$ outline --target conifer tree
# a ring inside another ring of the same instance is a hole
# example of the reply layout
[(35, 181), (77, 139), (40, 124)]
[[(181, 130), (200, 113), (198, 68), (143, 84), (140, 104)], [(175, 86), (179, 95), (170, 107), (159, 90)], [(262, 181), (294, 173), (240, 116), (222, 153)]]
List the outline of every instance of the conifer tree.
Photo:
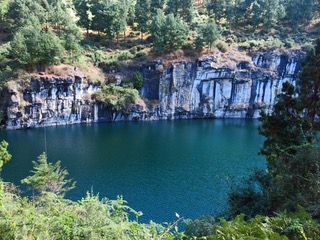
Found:
[(299, 101), (300, 107), (304, 112), (307, 118), (311, 122), (313, 130), (320, 130), (319, 120), (318, 122), (317, 119), (320, 115), (320, 39), (317, 39), (315, 48), (310, 51), (302, 62), (302, 66), (303, 68), (301, 73), (299, 77), (298, 86)]
[(43, 153), (39, 156), (37, 161), (33, 161), (34, 166), (32, 171), (33, 175), (27, 177), (21, 181), (24, 184), (30, 185), (33, 189), (41, 193), (50, 192), (54, 193), (58, 195), (63, 195), (67, 192), (71, 190), (75, 187), (75, 183), (71, 179), (67, 180), (66, 178), (68, 175), (68, 171), (64, 169), (61, 169), (61, 162), (59, 161), (53, 164), (47, 162), (47, 157), (45, 153)]
[(141, 40), (143, 36), (143, 33), (147, 32), (150, 30), (151, 22), (151, 1), (149, 0), (137, 0), (137, 2), (135, 8), (135, 13), (136, 21), (138, 25), (138, 29), (140, 30), (141, 34)]

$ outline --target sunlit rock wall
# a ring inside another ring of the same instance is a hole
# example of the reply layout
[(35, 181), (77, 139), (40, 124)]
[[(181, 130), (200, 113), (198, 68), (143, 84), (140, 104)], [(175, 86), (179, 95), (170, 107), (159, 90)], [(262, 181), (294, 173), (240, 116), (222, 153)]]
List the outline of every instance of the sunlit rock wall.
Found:
[(191, 118), (257, 118), (262, 108), (269, 112), (275, 101), (275, 97), (281, 90), (283, 82), (288, 81), (295, 83), (300, 67), (299, 59), (301, 58), (298, 52), (289, 54), (281, 54), (274, 52), (270, 52), (265, 54), (257, 54), (252, 57), (251, 61), (239, 61), (232, 66), (221, 66), (217, 57), (211, 57), (200, 59), (196, 62), (180, 62), (174, 63), (162, 73), (159, 83), (159, 97), (160, 113), (159, 118), (164, 119)]
[(214, 56), (203, 58), (193, 62), (175, 62), (166, 67), (159, 61), (146, 65), (142, 65), (139, 69), (144, 77), (144, 87), (140, 90), (141, 98), (137, 103), (117, 113), (116, 117), (106, 110), (103, 105), (95, 102), (91, 95), (101, 87), (90, 82), (81, 71), (76, 71), (73, 75), (66, 77), (61, 77), (53, 75), (44, 75), (25, 80), (19, 80), (9, 85), (6, 93), (5, 114), (5, 123), (6, 129), (15, 129), (88, 122), (111, 121), (144, 121), (168, 119), (221, 118), (257, 118), (261, 110), (271, 111), (276, 96), (281, 90), (283, 82), (288, 81), (295, 83), (300, 67), (301, 52), (280, 53), (275, 51), (262, 54), (256, 54), (252, 57), (230, 61), (226, 61), (224, 56)]

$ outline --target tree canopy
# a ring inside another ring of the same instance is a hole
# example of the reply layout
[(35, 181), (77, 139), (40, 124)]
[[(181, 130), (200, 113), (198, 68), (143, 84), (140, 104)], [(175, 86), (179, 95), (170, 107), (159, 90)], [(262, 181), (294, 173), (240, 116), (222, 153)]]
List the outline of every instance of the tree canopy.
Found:
[(64, 169), (61, 169), (61, 163), (62, 162), (58, 161), (54, 164), (47, 162), (47, 157), (45, 153), (43, 153), (38, 157), (37, 161), (33, 161), (34, 168), (31, 172), (34, 174), (27, 177), (21, 181), (24, 184), (30, 185), (32, 188), (40, 193), (51, 192), (58, 195), (62, 195), (69, 191), (75, 187), (75, 183), (71, 179), (67, 180), (66, 178), (68, 175), (68, 171)]

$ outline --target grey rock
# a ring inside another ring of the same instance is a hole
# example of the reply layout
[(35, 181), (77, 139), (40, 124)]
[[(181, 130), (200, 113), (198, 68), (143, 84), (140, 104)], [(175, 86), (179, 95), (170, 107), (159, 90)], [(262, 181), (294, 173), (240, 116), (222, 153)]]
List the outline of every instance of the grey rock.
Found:
[(110, 121), (142, 121), (201, 118), (257, 118), (261, 109), (270, 112), (276, 100), (276, 96), (280, 91), (284, 82), (289, 81), (295, 84), (300, 68), (300, 61), (302, 53), (298, 52), (282, 53), (273, 51), (263, 54), (255, 54), (250, 61), (240, 59), (231, 66), (219, 65), (220, 56), (213, 56), (200, 59), (194, 62), (176, 62), (165, 67), (160, 60), (153, 63), (140, 66), (140, 71), (144, 77), (144, 86), (140, 91), (141, 97), (145, 99), (145, 103), (135, 104), (117, 113), (110, 113), (103, 105), (92, 100), (92, 94), (101, 87), (89, 82), (83, 74), (78, 74), (72, 77), (50, 77), (41, 75), (26, 82), (19, 81), (19, 87), (7, 89), (8, 96), (6, 110), (6, 129), (16, 129), (87, 122)]

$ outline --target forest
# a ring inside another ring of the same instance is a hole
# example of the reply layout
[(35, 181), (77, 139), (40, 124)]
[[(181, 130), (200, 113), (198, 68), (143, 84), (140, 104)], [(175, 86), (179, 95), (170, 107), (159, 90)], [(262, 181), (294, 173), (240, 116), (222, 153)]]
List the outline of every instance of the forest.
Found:
[[(103, 72), (120, 71), (123, 64), (151, 61), (160, 57), (178, 59), (184, 57), (195, 57), (213, 52), (244, 51), (248, 53), (273, 49), (303, 49), (306, 53), (296, 86), (286, 82), (271, 113), (261, 112), (259, 132), (266, 138), (260, 152), (266, 159), (268, 169), (255, 171), (239, 185), (234, 186), (228, 196), (229, 209), (217, 216), (206, 215), (199, 219), (188, 220), (178, 215), (175, 222), (164, 224), (138, 222), (141, 213), (129, 207), (121, 196), (114, 201), (90, 192), (77, 202), (67, 199), (64, 194), (77, 186), (75, 182), (68, 178), (68, 171), (61, 166), (61, 162), (49, 163), (44, 152), (33, 163), (34, 167), (29, 176), (20, 182), (34, 191), (32, 196), (26, 196), (18, 186), (0, 179), (0, 239), (7, 239), (304, 239), (320, 239), (320, 155), (319, 142), (320, 90), (320, 39), (320, 27), (319, 14), (320, 2), (313, 0), (195, 0), (36, 0), (1, 0), (0, 5), (0, 74), (1, 88), (8, 81), (36, 72), (45, 72), (50, 66), (63, 63), (72, 65), (87, 71), (89, 77), (96, 81), (104, 82)], [(141, 74), (134, 72), (121, 87), (106, 83), (95, 95), (96, 99), (117, 109), (133, 102), (142, 83)], [(11, 158), (6, 141), (0, 143), (0, 171)], [(89, 72), (93, 68), (97, 68), (96, 72)], [(114, 98), (121, 99), (114, 104)]]
[[(240, 50), (253, 51), (304, 46), (308, 48), (312, 47), (315, 39), (319, 34), (319, 1), (309, 0), (302, 1), (296, 0), (242, 0), (238, 1), (226, 0), (185, 0), (181, 1), (173, 0), (66, 0), (2, 0), (0, 4), (0, 79), (5, 80), (24, 71), (43, 70), (49, 65), (63, 63), (77, 64), (83, 68), (88, 62), (103, 69), (117, 68), (119, 62), (126, 60), (137, 62), (147, 61), (171, 52), (169, 57), (196, 56), (200, 53), (210, 52), (214, 47), (222, 52), (231, 51), (231, 46), (235, 46)], [(92, 77), (99, 79), (99, 74)]]

